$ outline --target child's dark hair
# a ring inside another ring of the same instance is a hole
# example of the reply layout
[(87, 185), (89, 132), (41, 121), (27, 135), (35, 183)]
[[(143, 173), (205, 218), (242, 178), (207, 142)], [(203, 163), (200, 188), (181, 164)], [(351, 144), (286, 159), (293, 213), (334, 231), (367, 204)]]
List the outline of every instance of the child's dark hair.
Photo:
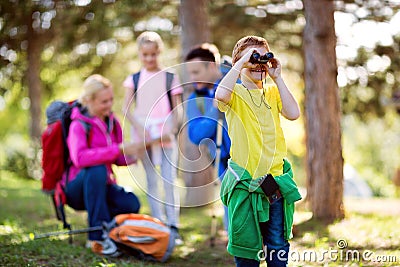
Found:
[(257, 36), (246, 36), (237, 41), (237, 42), (234, 47), (232, 55), (232, 63), (234, 64), (240, 59), (240, 55), (242, 51), (244, 51), (247, 47), (252, 46), (262, 46), (266, 48), (268, 52), (269, 50), (269, 46), (267, 40), (261, 37)]
[(189, 61), (193, 59), (200, 59), (201, 61), (205, 61), (214, 62), (218, 63), (220, 59), (220, 56), (218, 48), (215, 45), (207, 43), (203, 43), (203, 44), (197, 46), (191, 49), (189, 53), (185, 56), (185, 61)]

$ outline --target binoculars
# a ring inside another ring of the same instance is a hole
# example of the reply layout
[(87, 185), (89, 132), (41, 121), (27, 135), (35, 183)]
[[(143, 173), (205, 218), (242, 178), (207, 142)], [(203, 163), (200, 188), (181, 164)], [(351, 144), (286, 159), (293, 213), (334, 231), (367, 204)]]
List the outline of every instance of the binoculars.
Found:
[(274, 58), (274, 56), (272, 52), (268, 52), (263, 55), (259, 55), (261, 54), (257, 52), (253, 52), (252, 56), (250, 58), (249, 62), (253, 64), (263, 64), (267, 63), (270, 59)]

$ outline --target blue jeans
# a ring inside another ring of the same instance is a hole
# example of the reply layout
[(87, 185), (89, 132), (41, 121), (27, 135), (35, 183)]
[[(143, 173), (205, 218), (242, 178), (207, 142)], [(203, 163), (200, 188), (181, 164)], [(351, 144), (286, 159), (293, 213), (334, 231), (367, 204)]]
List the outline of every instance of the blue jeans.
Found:
[[(282, 198), (270, 206), (269, 215), (269, 221), (260, 223), (260, 228), (263, 239), (263, 243), (267, 248), (267, 254), (265, 255), (265, 259), (268, 267), (285, 267), (288, 261), (289, 245), (288, 241), (284, 239), (284, 221), (283, 202)], [(235, 257), (236, 267), (258, 267), (260, 263), (259, 261), (245, 258)]]
[[(138, 213), (140, 207), (140, 203), (137, 197), (131, 192), (126, 192), (121, 186), (107, 184), (107, 171), (105, 165), (96, 166), (85, 168), (80, 171), (74, 180), (68, 183), (66, 188), (67, 204), (72, 208), (76, 210), (87, 210), (88, 216), (89, 227), (101, 226), (104, 221), (107, 222), (111, 221), (113, 217), (119, 214), (130, 213)], [(102, 230), (89, 232), (89, 240), (102, 240), (102, 231)]]

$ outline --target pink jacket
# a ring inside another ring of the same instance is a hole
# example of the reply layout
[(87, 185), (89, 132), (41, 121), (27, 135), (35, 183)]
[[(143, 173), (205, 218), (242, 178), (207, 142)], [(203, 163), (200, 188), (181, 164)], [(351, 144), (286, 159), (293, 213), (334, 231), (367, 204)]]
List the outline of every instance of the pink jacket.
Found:
[[(115, 179), (113, 175), (111, 166), (114, 164), (122, 166), (134, 163), (134, 159), (124, 156), (124, 154), (120, 153), (118, 145), (122, 142), (122, 130), (119, 122), (111, 113), (108, 124), (97, 117), (89, 117), (81, 114), (79, 108), (75, 107), (72, 112), (71, 117), (72, 121), (69, 130), (67, 141), (72, 165), (69, 170), (69, 182), (75, 179), (80, 170), (86, 167), (100, 165), (105, 165), (108, 173), (108, 183), (112, 184), (116, 183)], [(84, 122), (90, 125), (90, 130), (88, 135), (87, 133), (87, 126), (85, 126)], [(63, 185), (65, 185), (66, 177), (66, 173), (63, 174)]]

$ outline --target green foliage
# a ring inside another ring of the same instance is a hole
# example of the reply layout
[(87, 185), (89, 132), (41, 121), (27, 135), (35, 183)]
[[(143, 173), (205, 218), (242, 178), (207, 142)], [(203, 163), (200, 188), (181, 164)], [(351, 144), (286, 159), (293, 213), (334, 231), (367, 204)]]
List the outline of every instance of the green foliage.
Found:
[(395, 188), (391, 180), (396, 169), (399, 165), (398, 159), (400, 158), (400, 148), (398, 145), (400, 142), (398, 131), (400, 128), (399, 120), (395, 118), (397, 115), (392, 113), (386, 120), (372, 119), (367, 122), (362, 122), (355, 116), (346, 116), (343, 120), (343, 153), (345, 162), (351, 164), (369, 184), (375, 196), (393, 196), (395, 192)]
[[(361, 48), (356, 59), (348, 63), (347, 72), (354, 71), (358, 74), (356, 78), (348, 81), (348, 84), (341, 89), (342, 106), (344, 114), (355, 114), (365, 121), (371, 117), (384, 117), (392, 109), (393, 101), (393, 95), (397, 93), (400, 83), (399, 77), (400, 71), (400, 66), (396, 61), (398, 52), (390, 51), (384, 50), (382, 46), (378, 46), (374, 51), (367, 52), (365, 49)], [(381, 57), (386, 58), (390, 60), (390, 64), (385, 70), (373, 71), (369, 70), (368, 64), (369, 60), (378, 54)], [(393, 47), (398, 47), (399, 43)]]
[[(285, 7), (284, 1), (276, 1), (275, 5), (273, 4), (263, 6), (258, 2), (246, 1), (248, 4), (241, 5), (219, 1), (211, 1), (209, 9), (211, 31), (214, 37), (213, 42), (220, 48), (221, 54), (231, 55), (234, 44), (241, 38), (247, 35), (256, 35), (265, 37), (269, 43), (273, 51), (279, 53), (280, 57), (285, 57), (289, 54), (301, 55), (302, 51), (302, 44), (301, 39), (304, 23), (299, 23), (303, 17), (301, 8), (290, 9)], [(281, 10), (278, 12), (270, 12), (274, 6)], [(216, 17), (211, 14), (218, 14)]]
[[(374, 47), (369, 47), (372, 45), (362, 45), (358, 48), (357, 55), (353, 58), (344, 59), (338, 61), (339, 71), (339, 75), (346, 76), (346, 82), (341, 89), (341, 94), (342, 106), (344, 114), (355, 114), (362, 120), (367, 121), (372, 117), (377, 117), (382, 118), (391, 111), (396, 101), (394, 96), (400, 93), (400, 61), (398, 56), (400, 47), (400, 35), (398, 31), (392, 31), (388, 29), (393, 42), (378, 40)], [(380, 2), (375, 6), (361, 1), (356, 4), (366, 11), (361, 17), (357, 17), (357, 13), (353, 13), (353, 23), (372, 22), (380, 23), (389, 27), (389, 23), (394, 16), (399, 16), (400, 6), (396, 3), (391, 4)], [(345, 4), (342, 12), (348, 12)], [(382, 12), (386, 7), (388, 12)], [(350, 9), (355, 6), (347, 5)]]
[[(110, 67), (126, 44), (131, 43), (142, 31), (155, 26), (149, 23), (150, 19), (156, 17), (169, 20), (172, 24), (172, 31), (163, 31), (155, 28), (170, 47), (179, 47), (178, 28), (178, 2), (163, 0), (160, 10), (160, 1), (150, 0), (144, 1), (131, 0), (127, 1), (116, 1), (108, 4), (103, 1), (91, 1), (86, 5), (81, 5), (76, 1), (41, 1), (27, 2), (22, 5), (17, 1), (2, 1), (0, 11), (2, 25), (0, 29), (4, 52), (0, 58), (2, 63), (0, 71), (1, 77), (0, 92), (19, 90), (9, 84), (17, 85), (24, 94), (14, 101), (5, 100), (7, 109), (16, 104), (22, 97), (26, 97), (26, 82), (23, 78), (26, 69), (27, 29), (32, 13), (39, 24), (34, 30), (38, 37), (44, 40), (40, 78), (43, 84), (44, 96), (43, 109), (49, 100), (58, 97), (59, 93), (71, 90), (71, 84), (64, 77), (68, 75), (74, 81), (72, 90), (76, 89), (80, 81), (92, 73), (106, 73), (113, 72)], [(252, 34), (264, 36), (270, 42), (272, 49), (284, 59), (286, 70), (302, 73), (302, 34), (304, 23), (302, 5), (278, 0), (262, 5), (257, 1), (249, 1), (230, 3), (223, 1), (213, 1), (209, 3), (210, 25), (214, 43), (220, 48), (222, 54), (231, 54), (233, 44), (242, 36)], [(391, 47), (379, 45), (372, 51), (361, 48), (356, 59), (344, 62), (345, 66), (366, 68), (366, 62), (375, 55), (389, 57), (392, 63), (387, 72), (370, 73), (366, 85), (364, 79), (351, 81), (342, 90), (343, 109), (346, 114), (355, 113), (364, 118), (370, 115), (384, 116), (386, 111), (384, 98), (390, 101), (391, 95), (398, 86), (398, 74), (399, 64), (397, 57), (399, 36), (394, 36), (396, 44)], [(382, 21), (390, 19), (390, 12), (383, 12), (388, 4), (371, 5), (368, 1), (336, 1), (337, 9), (343, 12), (351, 13), (355, 6), (368, 11), (363, 19)], [(115, 46), (116, 51), (105, 49), (109, 51), (99, 55), (99, 48), (103, 46)], [(8, 55), (15, 53), (17, 60), (11, 60)], [(397, 11), (398, 5), (392, 3), (393, 13)], [(384, 82), (394, 76), (394, 83)], [(20, 130), (27, 131), (26, 125)], [(0, 131), (11, 131), (4, 129)]]
[[(117, 1), (107, 4), (107, 1), (89, 1), (84, 6), (82, 1), (47, 1), (41, 0), (21, 3), (17, 1), (1, 1), (0, 6), (0, 99), (0, 123), (11, 127), (1, 127), (0, 138), (13, 133), (28, 134), (28, 113), (30, 105), (27, 92), (30, 85), (27, 81), (28, 52), (31, 38), (40, 46), (41, 54), (39, 65), (34, 68), (40, 68), (40, 78), (43, 95), (41, 106), (43, 111), (50, 100), (67, 97), (73, 99), (79, 95), (79, 89), (83, 79), (93, 73), (99, 73), (103, 74), (110, 70), (109, 65), (114, 62), (115, 56), (123, 44), (139, 34), (132, 27), (138, 21), (159, 14), (159, 1)], [(164, 9), (169, 12), (164, 13), (176, 26), (177, 22), (176, 4), (165, 2)], [(165, 39), (175, 46), (177, 45), (177, 38), (169, 33), (161, 33)], [(122, 30), (126, 30), (124, 35), (116, 33)], [(32, 99), (33, 102), (41, 99)]]
[[(40, 144), (31, 144), (30, 146), (19, 143), (20, 144), (11, 144), (7, 145), (3, 151), (0, 151), (0, 154), (4, 154), (8, 156), (6, 156), (4, 162), (1, 162), (1, 168), (14, 173), (20, 177), (27, 179), (40, 179), (42, 171), (40, 163), (41, 163), (41, 153)], [(16, 142), (20, 142), (24, 143), (23, 139), (15, 138), (10, 138), (7, 143)]]
[(29, 170), (28, 172), (29, 166), (29, 162), (30, 162), (24, 153), (20, 151), (15, 151), (9, 155), (6, 160), (6, 161), (2, 167), (5, 170), (9, 171), (14, 172), (18, 175), (26, 178), (30, 177)]

